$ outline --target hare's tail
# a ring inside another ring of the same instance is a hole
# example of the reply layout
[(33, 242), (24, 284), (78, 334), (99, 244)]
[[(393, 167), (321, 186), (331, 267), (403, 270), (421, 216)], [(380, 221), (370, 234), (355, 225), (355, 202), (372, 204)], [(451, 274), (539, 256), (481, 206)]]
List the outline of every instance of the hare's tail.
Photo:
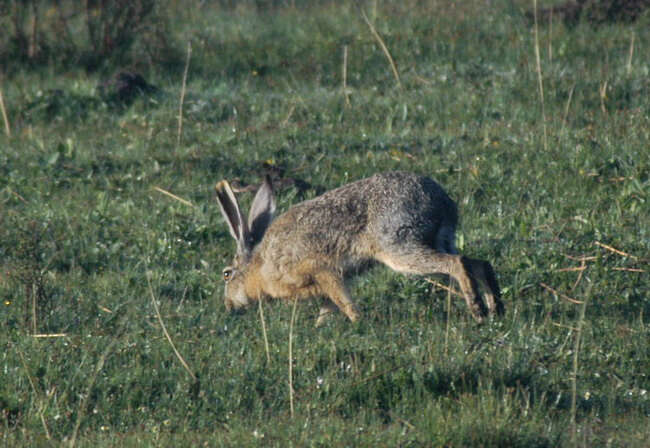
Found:
[(436, 251), (443, 253), (454, 254), (458, 254), (458, 251), (455, 245), (455, 226), (443, 224), (439, 229), (436, 235), (435, 246)]

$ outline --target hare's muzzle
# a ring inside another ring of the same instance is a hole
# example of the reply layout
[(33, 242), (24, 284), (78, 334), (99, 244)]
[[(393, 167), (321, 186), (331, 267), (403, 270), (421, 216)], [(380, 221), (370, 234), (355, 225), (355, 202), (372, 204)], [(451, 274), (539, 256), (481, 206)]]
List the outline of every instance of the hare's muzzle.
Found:
[(226, 292), (225, 296), (224, 301), (225, 306), (228, 311), (241, 309), (247, 307), (250, 303), (250, 301), (243, 290), (243, 288), (237, 287), (234, 288), (230, 285), (226, 285)]

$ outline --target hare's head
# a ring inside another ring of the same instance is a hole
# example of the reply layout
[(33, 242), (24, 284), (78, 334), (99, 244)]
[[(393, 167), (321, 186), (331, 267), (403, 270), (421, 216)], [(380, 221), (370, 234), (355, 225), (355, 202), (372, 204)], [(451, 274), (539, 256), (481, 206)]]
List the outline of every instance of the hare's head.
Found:
[(249, 265), (254, 247), (261, 241), (273, 217), (275, 205), (272, 186), (268, 175), (258, 190), (252, 202), (247, 222), (242, 214), (235, 196), (228, 182), (223, 180), (216, 185), (217, 199), (222, 213), (232, 236), (237, 244), (236, 254), (232, 263), (223, 270), (223, 277), (225, 284), (225, 305), (228, 310), (233, 308), (237, 309), (249, 305), (250, 299), (245, 292), (245, 282), (249, 269)]

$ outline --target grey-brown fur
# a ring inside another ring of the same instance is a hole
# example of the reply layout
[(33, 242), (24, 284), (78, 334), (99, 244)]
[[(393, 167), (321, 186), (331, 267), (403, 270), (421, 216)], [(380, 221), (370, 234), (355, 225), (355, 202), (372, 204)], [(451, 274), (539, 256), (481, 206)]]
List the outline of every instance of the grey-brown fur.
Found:
[[(297, 204), (271, 222), (275, 207), (270, 179), (266, 179), (256, 194), (247, 223), (226, 180), (217, 184), (217, 198), (232, 235), (238, 243), (238, 251), (232, 266), (223, 270), (226, 281), (225, 301), (227, 308), (240, 307), (267, 296), (288, 299), (322, 296), (327, 298), (316, 324), (321, 324), (326, 315), (338, 308), (354, 322), (359, 314), (345, 286), (345, 277), (373, 261), (379, 261), (400, 272), (420, 275), (438, 273), (450, 275), (457, 280), (472, 314), (479, 322), (487, 313), (503, 313), (498, 285), (491, 265), (486, 261), (471, 259), (457, 254), (454, 244), (457, 210), (455, 204), (438, 184), (429, 178), (405, 172), (386, 172), (345, 185), (313, 199)], [(478, 284), (482, 287), (485, 303), (478, 293)]]

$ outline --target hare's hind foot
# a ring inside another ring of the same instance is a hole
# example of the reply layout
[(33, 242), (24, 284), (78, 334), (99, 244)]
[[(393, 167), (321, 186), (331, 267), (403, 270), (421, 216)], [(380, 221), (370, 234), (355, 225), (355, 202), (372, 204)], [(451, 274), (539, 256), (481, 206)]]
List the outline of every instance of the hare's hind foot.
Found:
[(475, 259), (465, 258), (465, 264), (469, 271), (471, 276), (479, 283), (488, 309), (489, 314), (503, 315), (505, 310), (501, 298), (500, 289), (492, 265), (487, 261)]

